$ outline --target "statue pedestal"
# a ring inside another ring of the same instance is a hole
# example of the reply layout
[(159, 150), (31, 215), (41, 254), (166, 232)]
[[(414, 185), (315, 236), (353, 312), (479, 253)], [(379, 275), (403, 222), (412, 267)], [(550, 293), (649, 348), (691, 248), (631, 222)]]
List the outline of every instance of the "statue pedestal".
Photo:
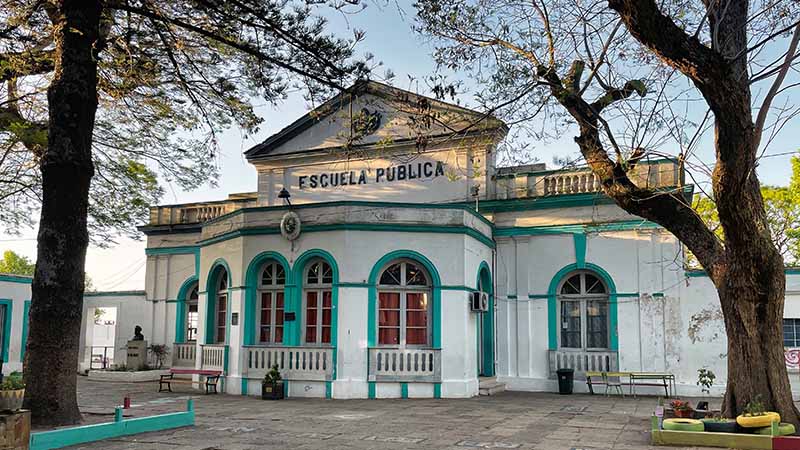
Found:
[(127, 354), (126, 367), (130, 370), (140, 370), (147, 364), (147, 341), (141, 340), (132, 340), (127, 342)]

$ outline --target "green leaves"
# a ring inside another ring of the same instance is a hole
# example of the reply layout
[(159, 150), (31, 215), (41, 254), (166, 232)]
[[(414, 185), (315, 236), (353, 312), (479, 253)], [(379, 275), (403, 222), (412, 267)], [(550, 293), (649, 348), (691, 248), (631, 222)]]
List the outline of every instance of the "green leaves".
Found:
[(3, 254), (3, 258), (0, 262), (0, 273), (31, 276), (34, 274), (35, 264), (28, 258), (20, 255), (10, 250), (6, 250)]

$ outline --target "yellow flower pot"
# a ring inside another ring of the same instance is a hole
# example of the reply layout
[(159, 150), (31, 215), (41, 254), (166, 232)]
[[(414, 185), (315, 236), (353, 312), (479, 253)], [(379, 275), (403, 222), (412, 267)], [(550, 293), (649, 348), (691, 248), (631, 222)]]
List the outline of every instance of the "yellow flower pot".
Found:
[(751, 428), (770, 427), (772, 422), (780, 422), (781, 418), (777, 412), (766, 412), (762, 415), (757, 416), (739, 415), (736, 419), (737, 423), (742, 427), (747, 428)]

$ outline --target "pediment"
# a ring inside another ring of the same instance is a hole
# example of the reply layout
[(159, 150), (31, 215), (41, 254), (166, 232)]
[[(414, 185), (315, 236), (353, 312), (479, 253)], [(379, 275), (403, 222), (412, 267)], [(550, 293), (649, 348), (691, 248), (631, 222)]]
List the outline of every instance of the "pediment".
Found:
[(449, 137), (460, 138), (470, 135), (500, 131), (505, 135), (506, 125), (492, 116), (415, 94), (411, 92), (374, 82), (363, 82), (353, 86), (304, 116), (258, 145), (245, 152), (248, 160), (271, 159), (276, 157), (339, 149), (380, 147), (407, 143), (411, 145)]

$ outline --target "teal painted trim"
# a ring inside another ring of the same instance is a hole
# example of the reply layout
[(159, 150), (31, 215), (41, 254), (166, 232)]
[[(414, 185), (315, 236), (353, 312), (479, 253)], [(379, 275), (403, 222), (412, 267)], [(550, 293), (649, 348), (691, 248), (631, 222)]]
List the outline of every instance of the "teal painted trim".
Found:
[(640, 297), (640, 293), (636, 292), (632, 292), (634, 293), (616, 293), (616, 295), (619, 299), (621, 297), (632, 298), (636, 297), (636, 298)]
[(340, 282), (338, 287), (351, 288), (368, 288), (371, 286), (367, 283), (347, 282)]
[(32, 284), (33, 277), (21, 275), (5, 274), (0, 274), (0, 282), (7, 282), (27, 284)]
[[(689, 278), (698, 277), (709, 277), (705, 270), (699, 269), (686, 269), (684, 273), (686, 277), (691, 277)], [(792, 267), (788, 267), (784, 269), (784, 275), (800, 275), (800, 268)]]
[[(485, 235), (472, 228), (464, 226), (405, 225), (399, 224), (371, 223), (344, 223), (340, 224), (318, 225), (303, 226), (303, 233), (307, 233), (331, 231), (358, 231), (426, 233), (462, 234), (472, 237), (490, 248), (494, 248), (495, 244), (492, 238)], [(199, 242), (201, 246), (207, 246), (244, 236), (257, 235), (271, 235), (280, 234), (279, 227), (252, 227), (228, 232)]]
[(576, 266), (581, 269), (585, 269), (586, 264), (587, 239), (586, 234), (576, 233), (573, 236)]
[(476, 288), (468, 287), (469, 286), (449, 285), (443, 285), (439, 288), (442, 290), (452, 290), (457, 291), (472, 292), (476, 292)]
[(368, 382), (368, 398), (371, 399), (375, 399), (376, 397), (376, 382), (372, 381)]
[(23, 314), (22, 331), (20, 353), (20, 361), (24, 363), (24, 359), (26, 351), (29, 329), (29, 315), (31, 303), (31, 299), (24, 302), (23, 309)]
[(626, 221), (603, 223), (591, 223), (563, 225), (521, 227), (510, 227), (496, 228), (493, 236), (545, 235), (560, 234), (580, 234), (600, 232), (621, 231), (662, 228), (661, 226), (652, 222), (641, 220), (634, 220), (632, 221)]
[(199, 246), (177, 246), (173, 247), (163, 247), (145, 248), (145, 254), (149, 256), (152, 255), (168, 255), (191, 254), (195, 254), (199, 250)]
[(283, 385), (284, 397), (287, 398), (289, 397), (289, 380), (284, 380)]
[(476, 290), (480, 281), (484, 291), (489, 295), (489, 310), (480, 315), (483, 322), (483, 331), (482, 335), (483, 341), (479, 343), (478, 348), (482, 353), (482, 367), (479, 369), (484, 376), (494, 376), (494, 324), (495, 302), (491, 269), (486, 261), (481, 261), (476, 278)]
[(84, 292), (84, 297), (115, 297), (138, 296), (142, 296), (146, 295), (146, 292), (142, 290), (135, 290), (133, 291), (110, 291), (88, 292)]
[[(570, 264), (559, 270), (551, 280), (548, 291), (548, 342), (550, 350), (558, 350), (558, 327), (557, 292), (558, 286), (563, 278), (573, 271), (580, 270), (576, 264)], [(592, 271), (601, 277), (605, 283), (609, 291), (609, 346), (611, 350), (618, 350), (618, 317), (617, 290), (612, 278), (606, 271), (599, 266), (591, 263), (586, 263), (585, 269)]]
[(13, 301), (10, 299), (0, 299), (0, 305), (5, 305), (6, 307), (3, 324), (3, 331), (2, 354), (1, 354), (3, 362), (9, 362), (9, 346), (11, 338), (11, 333), (13, 313)]
[(511, 294), (507, 295), (507, 298), (510, 299), (515, 300), (517, 299), (517, 295)]
[(283, 267), (286, 279), (284, 286), (284, 302), (291, 298), (291, 286), (293, 286), (292, 272), (289, 263), (284, 256), (277, 252), (271, 251), (265, 251), (254, 257), (249, 264), (246, 272), (244, 290), (244, 315), (240, 318), (244, 328), (244, 345), (254, 345), (257, 340), (256, 320), (257, 318), (256, 306), (258, 302), (257, 291), (260, 280), (260, 272), (265, 263), (275, 261)]
[[(529, 197), (518, 199), (505, 199), (484, 201), (480, 203), (481, 211), (494, 213), (499, 212), (526, 211), (555, 208), (567, 208), (608, 204), (614, 204), (613, 200), (604, 194), (599, 193), (589, 193), (558, 195), (539, 197)], [(683, 188), (683, 197), (690, 199), (693, 191), (693, 185), (685, 185)], [(657, 191), (674, 192), (674, 188), (664, 188)]]
[(655, 298), (662, 298), (666, 295), (663, 293), (654, 293), (651, 295)]
[(184, 281), (179, 290), (177, 298), (175, 301), (176, 305), (175, 334), (175, 343), (185, 343), (186, 341), (186, 300), (193, 286), (199, 282), (196, 275)]
[(686, 270), (685, 272), (685, 276), (688, 277), (708, 277), (707, 273), (703, 270)]
[[(228, 278), (228, 287), (232, 286), (232, 275), (228, 264), (223, 258), (219, 258), (212, 263), (206, 279), (206, 304), (205, 333), (204, 340), (205, 344), (214, 344), (216, 328), (215, 327), (217, 290), (215, 287), (218, 281), (219, 272), (222, 268), (226, 271)], [(230, 320), (230, 294), (229, 292), (227, 310), (228, 310), (227, 317), (225, 342), (228, 343)], [(227, 364), (227, 357), (225, 362)]]
[(301, 345), (303, 330), (299, 327), (304, 313), (301, 309), (303, 290), (303, 273), (307, 265), (315, 259), (325, 260), (331, 267), (333, 272), (332, 297), (331, 335), (332, 359), (332, 375), (331, 380), (335, 380), (337, 376), (338, 347), (338, 316), (339, 310), (338, 306), (339, 300), (338, 290), (339, 280), (339, 269), (338, 264), (333, 255), (323, 249), (312, 249), (305, 252), (295, 260), (292, 270), (292, 279), (297, 281), (295, 290), (290, 306), (285, 304), (285, 310), (296, 312), (296, 320), (291, 325), (291, 329), (287, 330), (286, 321), (284, 325), (284, 345)]
[(325, 398), (327, 399), (331, 399), (332, 397), (332, 382), (328, 380), (328, 381), (325, 382)]
[(248, 395), (248, 380), (246, 377), (242, 377), (241, 380), (241, 395)]
[(433, 390), (434, 388), (434, 398), (437, 399), (441, 399), (441, 383), (434, 383)]
[(404, 382), (402, 382), (401, 385), (401, 398), (403, 399), (407, 399), (409, 398), (408, 393), (408, 383)]
[(145, 255), (176, 255), (193, 254), (195, 257), (195, 276), (199, 277), (200, 269), (200, 247), (195, 245), (196, 246), (183, 246), (167, 247), (145, 248)]
[(529, 294), (528, 297), (530, 299), (547, 299), (551, 296), (548, 294)]
[(178, 412), (139, 418), (123, 419), (120, 413), (115, 412), (115, 421), (111, 422), (31, 433), (30, 440), (30, 450), (48, 450), (136, 434), (191, 426), (195, 425), (195, 412), (193, 406), (193, 400), (189, 399), (187, 403), (187, 410), (183, 412)]
[[(350, 200), (345, 200), (343, 201), (323, 202), (291, 205), (291, 209), (298, 210), (331, 207), (339, 207), (360, 206), (374, 208), (399, 208), (422, 209), (453, 209), (462, 210), (469, 213), (489, 226), (493, 226), (492, 222), (478, 212), (476, 212), (472, 203), (453, 203), (433, 204), (393, 202), (360, 201)], [(253, 212), (289, 210), (290, 206), (281, 205), (275, 206), (242, 208), (218, 217), (204, 223), (206, 225), (225, 220), (240, 214)]]
[(432, 335), (432, 348), (441, 348), (441, 279), (435, 266), (426, 256), (411, 250), (397, 250), (388, 253), (379, 259), (372, 267), (368, 281), (370, 288), (368, 294), (368, 338), (367, 342), (368, 348), (377, 346), (377, 289), (376, 285), (378, 277), (383, 268), (391, 261), (398, 259), (405, 258), (416, 261), (423, 265), (432, 279)]

